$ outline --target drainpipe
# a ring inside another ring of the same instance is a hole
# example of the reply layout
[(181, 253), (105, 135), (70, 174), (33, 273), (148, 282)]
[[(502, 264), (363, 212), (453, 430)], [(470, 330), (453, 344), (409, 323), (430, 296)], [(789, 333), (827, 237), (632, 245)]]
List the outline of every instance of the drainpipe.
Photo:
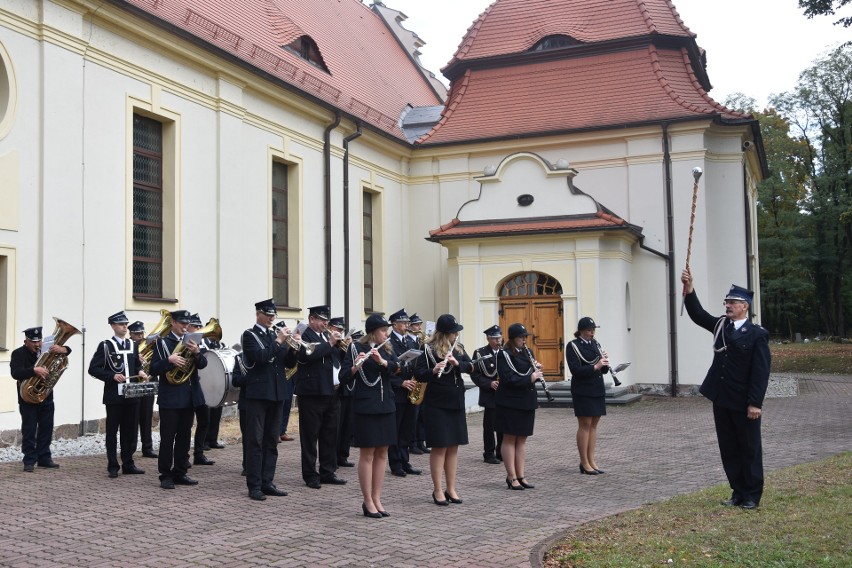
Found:
[(330, 137), (333, 130), (338, 127), (341, 121), (341, 115), (340, 111), (336, 111), (334, 121), (325, 128), (323, 138), (324, 142), (323, 151), (324, 183), (324, 216), (325, 260), (325, 305), (330, 305), (331, 293), (331, 181), (330, 177), (331, 173), (331, 148)]
[(360, 122), (356, 122), (356, 132), (344, 138), (343, 143), (344, 152), (343, 163), (343, 234), (344, 256), (344, 316), (347, 327), (353, 321), (350, 317), (350, 272), (349, 249), (350, 237), (349, 214), (349, 143), (362, 135)]
[(667, 262), (668, 292), (669, 345), (671, 374), (670, 375), (670, 388), (672, 397), (676, 397), (678, 393), (678, 361), (677, 342), (676, 305), (674, 255), (673, 245), (674, 241), (673, 197), (671, 169), (671, 161), (668, 129), (669, 123), (665, 121), (662, 125), (664, 160), (664, 189), (666, 197), (668, 256)]
[[(748, 290), (754, 290), (754, 279), (751, 270), (753, 266), (751, 261), (753, 256), (752, 239), (752, 228), (749, 208), (750, 204), (749, 200), (747, 180), (747, 172), (745, 164), (743, 164), (742, 176), (743, 190), (744, 218), (746, 241), (746, 267), (747, 281), (746, 285)], [(753, 303), (749, 305), (750, 318), (754, 318), (756, 314)]]

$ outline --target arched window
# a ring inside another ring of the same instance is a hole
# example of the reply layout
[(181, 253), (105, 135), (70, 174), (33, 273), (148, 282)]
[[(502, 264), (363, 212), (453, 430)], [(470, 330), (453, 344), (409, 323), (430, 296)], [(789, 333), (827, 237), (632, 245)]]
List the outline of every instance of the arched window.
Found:
[(1, 43), (0, 46), (0, 138), (3, 138), (11, 129), (12, 124), (16, 111), (17, 86), (10, 56)]
[(581, 42), (567, 35), (552, 35), (544, 38), (534, 45), (529, 51), (543, 51), (563, 48), (581, 44)]
[(282, 48), (293, 53), (317, 67), (330, 74), (328, 69), (324, 62), (319, 49), (316, 43), (313, 39), (306, 35), (298, 38), (289, 44), (282, 46)]
[(512, 276), (501, 285), (500, 297), (550, 296), (562, 294), (562, 289), (560, 284), (557, 280), (550, 276), (539, 272), (528, 272)]

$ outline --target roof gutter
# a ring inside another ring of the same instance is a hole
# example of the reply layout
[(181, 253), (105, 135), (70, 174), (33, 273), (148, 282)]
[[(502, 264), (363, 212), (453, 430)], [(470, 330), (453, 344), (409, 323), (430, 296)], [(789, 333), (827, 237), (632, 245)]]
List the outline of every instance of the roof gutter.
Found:
[(324, 225), (325, 253), (324, 257), (325, 263), (325, 305), (330, 305), (331, 293), (331, 177), (331, 145), (330, 141), (331, 133), (334, 129), (338, 127), (341, 121), (341, 115), (340, 111), (336, 111), (334, 121), (325, 128), (323, 136), (323, 166), (324, 170), (323, 174), (324, 186)]

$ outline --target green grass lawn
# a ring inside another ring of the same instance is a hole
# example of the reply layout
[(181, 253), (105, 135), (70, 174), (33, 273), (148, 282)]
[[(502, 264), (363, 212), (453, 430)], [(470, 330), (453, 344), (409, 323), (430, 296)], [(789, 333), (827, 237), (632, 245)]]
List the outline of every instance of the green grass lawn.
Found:
[(685, 566), (718, 567), (852, 567), (852, 453), (845, 453), (818, 462), (800, 465), (768, 474), (761, 507), (752, 511), (718, 505), (720, 501), (730, 497), (730, 489), (723, 485), (653, 504), (580, 527), (548, 552), (544, 563), (548, 568)]
[(769, 344), (772, 356), (772, 373), (803, 373), (826, 374), (852, 374), (852, 344), (842, 344), (824, 341), (794, 344)]

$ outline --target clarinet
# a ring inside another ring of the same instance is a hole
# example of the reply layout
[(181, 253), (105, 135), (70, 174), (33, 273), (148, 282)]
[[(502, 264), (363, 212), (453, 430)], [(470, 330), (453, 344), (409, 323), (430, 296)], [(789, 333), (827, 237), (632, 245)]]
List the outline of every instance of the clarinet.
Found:
[[(618, 379), (616, 373), (612, 367), (609, 367), (608, 370), (612, 377), (614, 385), (616, 387), (621, 385), (621, 383)], [(602, 359), (605, 357), (605, 353), (602, 349), (602, 347), (598, 341), (594, 340), (599, 353)]]
[[(539, 377), (537, 380), (541, 385), (548, 401), (549, 402), (554, 402), (554, 397), (549, 391), (546, 382), (543, 377)], [(536, 362), (530, 349), (524, 344), (524, 348), (528, 356), (534, 373), (537, 369)]]

